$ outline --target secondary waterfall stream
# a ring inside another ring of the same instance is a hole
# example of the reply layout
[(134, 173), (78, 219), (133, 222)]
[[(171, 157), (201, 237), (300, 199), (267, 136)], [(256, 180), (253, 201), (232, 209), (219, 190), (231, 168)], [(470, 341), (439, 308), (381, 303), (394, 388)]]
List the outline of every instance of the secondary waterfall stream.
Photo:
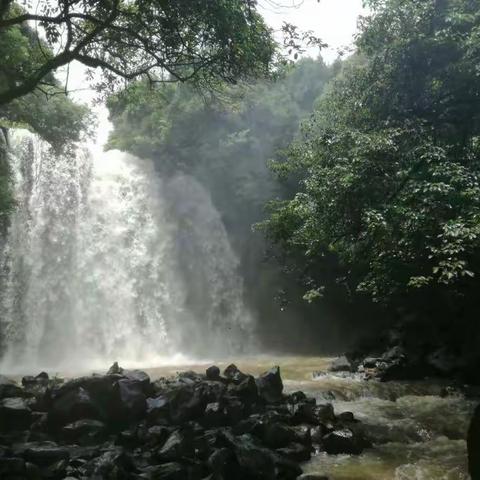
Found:
[(4, 371), (25, 370), (33, 368), (80, 369), (102, 367), (116, 359), (127, 364), (152, 365), (175, 361), (180, 357), (202, 358), (240, 350), (242, 345), (251, 345), (252, 318), (244, 304), (242, 280), (237, 273), (238, 260), (230, 245), (223, 223), (206, 190), (192, 177), (180, 174), (163, 179), (156, 173), (153, 163), (117, 151), (92, 153), (80, 149), (72, 154), (55, 155), (48, 145), (29, 133), (19, 131), (13, 134), (11, 142), (11, 163), (14, 171), (17, 207), (13, 215), (2, 254), (1, 327), (5, 335), (2, 366)]

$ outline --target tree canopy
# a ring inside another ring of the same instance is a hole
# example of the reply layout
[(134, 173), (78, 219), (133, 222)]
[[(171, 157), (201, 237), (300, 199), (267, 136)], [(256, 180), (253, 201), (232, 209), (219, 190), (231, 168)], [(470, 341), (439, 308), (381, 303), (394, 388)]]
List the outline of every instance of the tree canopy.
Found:
[(334, 284), (343, 284), (346, 294), (366, 293), (375, 301), (390, 304), (416, 298), (428, 304), (432, 294), (440, 307), (452, 304), (452, 299), (478, 287), (480, 263), (480, 4), (474, 0), (444, 0), (428, 1), (377, 0), (368, 2), (373, 14), (362, 20), (360, 33), (356, 42), (358, 51), (328, 88), (311, 120), (304, 124), (302, 137), (291, 145), (287, 160), (274, 165), (278, 173), (300, 175), (302, 179), (297, 192), (290, 200), (271, 204), (272, 214), (265, 227), (271, 240), (282, 247), (298, 270), (309, 280), (308, 298), (320, 296), (327, 285), (325, 273), (332, 271), (332, 262), (337, 265)]
[[(110, 92), (123, 83), (141, 76), (148, 78), (150, 82), (191, 80), (201, 84), (217, 80), (235, 83), (236, 79), (269, 73), (276, 46), (270, 31), (257, 11), (256, 0), (205, 1), (201, 0), (97, 0), (86, 2), (82, 0), (40, 0), (35, 10), (25, 1), (0, 0), (0, 9), (0, 106), (40, 88), (51, 86), (51, 72), (76, 60), (93, 69), (99, 68), (104, 73), (97, 87)], [(44, 32), (34, 44), (21, 32), (27, 26), (36, 31)]]

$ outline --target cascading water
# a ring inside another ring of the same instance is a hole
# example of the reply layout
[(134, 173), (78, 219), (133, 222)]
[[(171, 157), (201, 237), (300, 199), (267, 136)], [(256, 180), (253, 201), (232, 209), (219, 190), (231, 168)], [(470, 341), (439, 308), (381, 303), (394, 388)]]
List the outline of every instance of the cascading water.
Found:
[(243, 303), (242, 282), (237, 273), (238, 261), (229, 243), (226, 231), (208, 193), (194, 178), (183, 175), (163, 180), (158, 177), (151, 162), (116, 151), (92, 155), (86, 150), (63, 156), (55, 155), (47, 144), (27, 132), (15, 132), (11, 142), (11, 162), (15, 177), (17, 207), (12, 217), (2, 254), (1, 327), (4, 340), (2, 370), (8, 371), (44, 368), (79, 369), (102, 367), (116, 359), (126, 364), (152, 364), (174, 360), (177, 355), (200, 358), (240, 350), (236, 346), (251, 345), (252, 319)]

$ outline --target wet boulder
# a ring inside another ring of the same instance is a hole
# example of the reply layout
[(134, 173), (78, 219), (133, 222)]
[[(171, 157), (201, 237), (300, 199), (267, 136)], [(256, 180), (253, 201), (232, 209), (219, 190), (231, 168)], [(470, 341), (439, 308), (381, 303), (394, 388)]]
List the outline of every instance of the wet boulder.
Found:
[(212, 381), (216, 381), (220, 380), (220, 370), (217, 366), (213, 365), (206, 369), (206, 375), (207, 379)]
[(281, 456), (295, 462), (302, 462), (310, 460), (312, 451), (311, 447), (297, 443), (292, 443), (285, 447), (276, 450)]
[(250, 405), (258, 400), (258, 394), (257, 385), (254, 377), (249, 375), (245, 375), (242, 380), (237, 383), (232, 383), (228, 385), (227, 392), (231, 396), (236, 397), (240, 399), (246, 405)]
[(235, 364), (230, 364), (230, 365), (226, 367), (223, 373), (224, 377), (227, 379), (236, 383), (240, 383), (246, 379), (248, 375), (245, 374), (239, 370)]
[(183, 458), (191, 458), (194, 454), (193, 432), (188, 428), (185, 429), (177, 430), (170, 434), (170, 435), (161, 449), (157, 453), (158, 459), (163, 462), (179, 460)]
[(0, 400), (0, 431), (22, 430), (28, 427), (32, 420), (32, 413), (24, 398), (18, 397), (8, 397)]
[(52, 401), (51, 406), (48, 412), (48, 419), (49, 425), (53, 428), (59, 428), (66, 424), (74, 422), (78, 420), (89, 418), (98, 419), (103, 417), (102, 412), (93, 401), (88, 391), (80, 386), (78, 387), (62, 391), (56, 395)]
[(50, 441), (45, 441), (43, 442), (32, 442), (22, 447), (23, 451), (23, 456), (27, 461), (39, 466), (46, 467), (62, 460), (69, 460), (69, 453), (67, 448), (60, 446), (54, 442)]
[(5, 479), (9, 478), (20, 479), (26, 478), (26, 469), (25, 462), (23, 458), (15, 457), (6, 458), (2, 457), (0, 460), (0, 478)]
[(279, 423), (275, 422), (271, 422), (264, 425), (262, 439), (265, 445), (271, 448), (278, 448), (285, 447), (291, 443), (297, 441), (297, 432), (292, 428), (286, 425)]
[(283, 397), (283, 384), (280, 373), (280, 367), (276, 366), (259, 376), (256, 380), (259, 395), (268, 403), (276, 403), (281, 401)]
[(235, 470), (238, 469), (238, 464), (236, 460), (235, 456), (232, 450), (227, 448), (221, 448), (215, 450), (209, 457), (207, 463), (209, 469), (213, 474), (215, 478), (223, 478), (225, 479), (234, 478), (235, 474)]
[(63, 427), (62, 432), (66, 440), (83, 445), (91, 444), (99, 442), (102, 438), (106, 430), (105, 424), (99, 420), (89, 419), (83, 419), (70, 423)]
[(190, 477), (189, 471), (185, 466), (177, 462), (169, 462), (159, 465), (153, 465), (143, 469), (144, 475), (146, 475), (141, 477), (150, 480), (191, 480), (191, 475)]
[(362, 453), (364, 449), (370, 446), (361, 433), (358, 432), (349, 428), (342, 429), (337, 429), (325, 435), (323, 438), (322, 444), (325, 451), (329, 454), (358, 454)]
[(147, 407), (146, 397), (144, 393), (142, 382), (134, 379), (123, 378), (116, 382), (116, 400), (115, 404), (116, 409), (115, 413), (117, 418), (120, 420), (124, 419), (137, 420), (143, 417), (146, 413)]
[(207, 428), (218, 427), (226, 425), (228, 422), (228, 414), (227, 409), (223, 406), (221, 402), (213, 402), (206, 405), (205, 409), (204, 414), (201, 420), (202, 425)]
[(333, 372), (350, 372), (354, 371), (354, 368), (352, 364), (345, 355), (343, 355), (333, 360), (330, 366), (330, 371)]
[(128, 473), (134, 469), (134, 465), (131, 458), (125, 453), (123, 449), (117, 447), (106, 451), (99, 456), (93, 459), (85, 465), (85, 471), (89, 478), (96, 479), (123, 479), (127, 480), (132, 477)]
[(0, 399), (8, 398), (13, 397), (20, 397), (24, 395), (24, 393), (21, 387), (17, 385), (14, 381), (4, 376), (0, 375)]
[(169, 398), (165, 395), (160, 395), (153, 398), (146, 398), (146, 409), (147, 419), (149, 424), (162, 423), (166, 423), (167, 419), (169, 415)]
[(169, 403), (169, 417), (174, 424), (181, 424), (198, 418), (202, 416), (205, 410), (208, 400), (204, 394), (204, 391), (200, 388), (186, 386), (178, 389), (172, 393)]
[(235, 438), (234, 450), (237, 461), (240, 467), (245, 473), (244, 478), (255, 478), (267, 480), (271, 480), (275, 479), (276, 470), (273, 456), (269, 450), (257, 445), (254, 440), (250, 435), (242, 435)]

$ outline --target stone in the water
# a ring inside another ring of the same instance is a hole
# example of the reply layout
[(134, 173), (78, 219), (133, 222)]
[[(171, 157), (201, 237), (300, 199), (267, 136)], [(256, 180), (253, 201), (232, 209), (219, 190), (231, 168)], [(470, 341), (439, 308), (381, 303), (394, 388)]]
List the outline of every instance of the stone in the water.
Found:
[(277, 452), (282, 456), (292, 461), (301, 462), (310, 460), (311, 456), (311, 449), (309, 446), (303, 445), (299, 443), (293, 443), (285, 447), (277, 449)]
[(230, 365), (226, 367), (223, 373), (223, 374), (226, 378), (235, 382), (238, 383), (242, 382), (247, 376), (247, 375), (240, 371), (235, 364), (230, 364)]
[(220, 370), (218, 366), (212, 365), (206, 369), (206, 375), (207, 379), (214, 381), (219, 380), (220, 378)]
[(333, 372), (349, 372), (353, 371), (353, 367), (351, 363), (345, 355), (343, 355), (333, 360), (330, 366), (330, 371)]
[(341, 430), (334, 430), (333, 432), (329, 433), (323, 437), (323, 446), (325, 451), (329, 454), (360, 454), (368, 445), (361, 435), (349, 429), (346, 428)]
[(337, 415), (337, 419), (339, 422), (346, 423), (351, 423), (356, 422), (354, 415), (352, 412), (346, 411), (347, 412), (343, 412)]
[(280, 402), (283, 397), (283, 384), (280, 373), (280, 368), (276, 366), (259, 376), (256, 381), (257, 386), (259, 395), (264, 398), (267, 402), (272, 403)]

